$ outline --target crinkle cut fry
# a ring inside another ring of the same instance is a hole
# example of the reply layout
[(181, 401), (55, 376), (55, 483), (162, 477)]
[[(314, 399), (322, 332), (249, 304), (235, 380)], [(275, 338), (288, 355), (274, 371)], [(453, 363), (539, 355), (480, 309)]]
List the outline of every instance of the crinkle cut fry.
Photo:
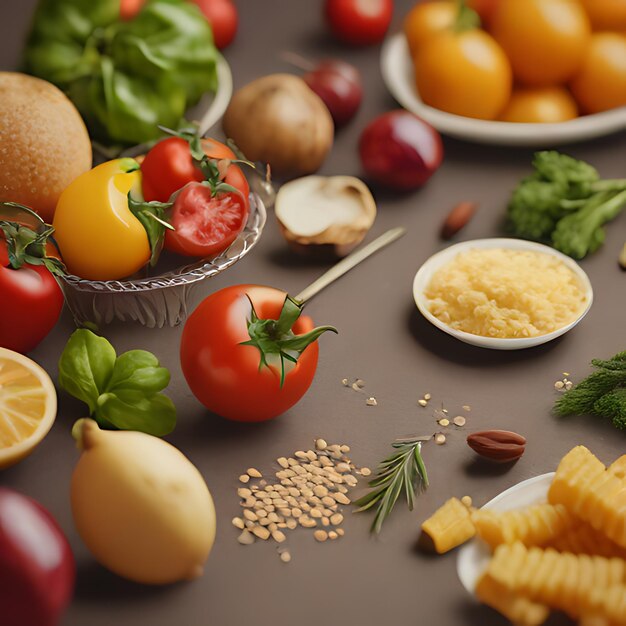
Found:
[(549, 616), (550, 612), (546, 606), (536, 603), (523, 596), (513, 593), (497, 582), (486, 572), (478, 581), (475, 592), (478, 599), (498, 612), (514, 624), (518, 626), (539, 626), (545, 622)]
[(579, 524), (578, 520), (568, 513), (563, 505), (555, 505), (544, 503), (527, 507), (523, 509), (500, 512), (484, 509), (477, 510), (471, 515), (476, 527), (477, 534), (490, 545), (492, 549), (503, 543), (513, 543), (520, 540), (525, 546), (543, 546), (555, 540), (565, 532)]
[(626, 563), (623, 559), (559, 553), (552, 549), (527, 548), (520, 542), (513, 544), (503, 544), (497, 548), (487, 570), (490, 576), (512, 593), (526, 597), (532, 601), (563, 611), (575, 619), (585, 615), (604, 617), (610, 622), (626, 625)]
[(584, 446), (576, 446), (561, 460), (547, 497), (551, 503), (564, 505), (570, 513), (589, 523), (593, 528), (601, 532), (620, 546), (626, 548), (626, 482), (617, 477), (615, 473), (606, 470), (605, 466)]

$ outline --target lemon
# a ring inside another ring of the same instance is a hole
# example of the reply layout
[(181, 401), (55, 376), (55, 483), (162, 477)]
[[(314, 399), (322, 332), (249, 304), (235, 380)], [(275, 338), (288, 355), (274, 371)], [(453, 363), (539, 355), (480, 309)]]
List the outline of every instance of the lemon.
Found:
[(57, 405), (56, 391), (48, 374), (36, 363), (24, 355), (4, 348), (0, 348), (0, 468), (5, 468), (18, 462), (31, 453), (49, 431), (56, 417)]

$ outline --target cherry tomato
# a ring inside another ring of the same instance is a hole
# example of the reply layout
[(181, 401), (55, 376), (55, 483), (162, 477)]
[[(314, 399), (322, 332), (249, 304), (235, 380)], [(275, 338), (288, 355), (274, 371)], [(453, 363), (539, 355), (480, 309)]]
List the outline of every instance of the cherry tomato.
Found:
[(591, 21), (593, 28), (600, 31), (626, 31), (626, 0), (580, 0)]
[(224, 250), (233, 242), (244, 227), (248, 216), (248, 208), (246, 199), (234, 193), (217, 193), (214, 197), (210, 188), (200, 183), (191, 182), (187, 184), (180, 192), (175, 201), (169, 222), (176, 229), (166, 231), (165, 247), (170, 251), (188, 256), (208, 258), (215, 256)]
[(566, 121), (576, 118), (578, 114), (576, 103), (569, 92), (561, 87), (548, 87), (544, 88), (521, 88), (514, 90), (509, 103), (500, 117), (500, 121), (527, 123), (554, 123)]
[(231, 0), (192, 0), (202, 11), (212, 28), (215, 45), (218, 49), (222, 49), (228, 46), (235, 38), (238, 26), (238, 15), (237, 10), (234, 4)]
[(386, 187), (402, 190), (411, 190), (422, 186), (434, 173), (440, 165), (443, 157), (443, 147), (439, 133), (426, 122), (414, 114), (404, 110), (396, 110), (384, 114), (376, 118), (364, 129), (359, 142), (359, 151), (363, 167), (369, 178)]
[(334, 36), (347, 43), (355, 45), (366, 45), (381, 42), (389, 27), (393, 12), (393, 0), (325, 0), (325, 14), (326, 20)]
[[(210, 411), (232, 420), (250, 422), (265, 421), (283, 413), (300, 400), (310, 386), (316, 370), (319, 350), (317, 340), (307, 346), (291, 369), (286, 374), (282, 388), (280, 382), (280, 366), (274, 363), (260, 368), (260, 351), (254, 346), (242, 344), (250, 339), (248, 324), (251, 314), (251, 300), (259, 319), (278, 319), (286, 296), (285, 292), (271, 287), (254, 285), (237, 285), (222, 289), (206, 298), (187, 320), (181, 338), (181, 364), (184, 375), (193, 393)], [(313, 330), (313, 322), (309, 316), (299, 316), (292, 328), (293, 333), (299, 335)]]
[(120, 19), (124, 21), (130, 20), (134, 18), (140, 11), (144, 4), (145, 4), (146, 0), (120, 0)]
[(189, 143), (180, 137), (171, 137), (160, 141), (149, 150), (141, 164), (142, 176), (142, 186), (144, 197), (147, 201), (154, 201), (167, 202), (172, 194), (189, 182), (205, 180), (202, 171), (195, 167), (190, 151)]
[(468, 117), (484, 119), (494, 119), (499, 115), (510, 98), (512, 83), (512, 78), (510, 65), (502, 49), (490, 35), (478, 28), (462, 31), (446, 31), (427, 42), (418, 52), (414, 60), (417, 89), (424, 103), (441, 110)]
[(18, 269), (9, 268), (9, 260), (5, 241), (0, 233), (0, 302), (4, 303), (0, 308), (0, 346), (22, 353), (30, 352), (45, 338), (58, 321), (64, 302), (63, 294), (56, 280), (48, 269), (41, 265), (24, 265)]
[(403, 24), (403, 28), (411, 54), (414, 57), (420, 47), (434, 36), (453, 27), (458, 13), (458, 7), (456, 3), (445, 1), (433, 1), (416, 4), (405, 17)]
[(594, 34), (591, 39), (591, 43), (582, 67), (571, 83), (571, 89), (582, 110), (586, 113), (595, 113), (626, 105), (626, 35), (606, 32)]
[(58, 624), (61, 615), (71, 599), (75, 578), (75, 561), (67, 539), (51, 514), (35, 501), (7, 488), (0, 488), (0, 602), (3, 626), (54, 626)]
[(565, 82), (572, 78), (582, 64), (589, 43), (590, 31), (589, 19), (577, 0), (501, 0), (494, 14), (490, 31), (503, 48), (509, 59), (516, 79), (523, 84), (530, 86), (548, 86)]

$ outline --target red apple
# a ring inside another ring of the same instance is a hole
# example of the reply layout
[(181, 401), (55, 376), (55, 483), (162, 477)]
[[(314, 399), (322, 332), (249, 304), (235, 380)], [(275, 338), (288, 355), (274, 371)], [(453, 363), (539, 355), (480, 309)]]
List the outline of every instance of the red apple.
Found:
[(0, 625), (5, 626), (55, 626), (72, 596), (75, 578), (75, 561), (67, 539), (50, 513), (35, 501), (12, 490), (0, 487)]
[(443, 148), (440, 135), (432, 126), (414, 114), (404, 110), (396, 110), (384, 114), (374, 119), (364, 130), (360, 138), (359, 149), (362, 165), (368, 177), (381, 185), (398, 190), (411, 190), (422, 186), (440, 166), (443, 156)]

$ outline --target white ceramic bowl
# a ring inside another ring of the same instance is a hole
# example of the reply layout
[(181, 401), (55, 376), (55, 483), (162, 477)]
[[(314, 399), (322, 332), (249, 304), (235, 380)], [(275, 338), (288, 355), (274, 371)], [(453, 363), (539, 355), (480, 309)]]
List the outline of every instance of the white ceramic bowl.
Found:
[[(574, 260), (546, 245), (519, 239), (503, 238), (490, 238), (467, 241), (453, 245), (431, 256), (420, 268), (415, 276), (413, 284), (413, 294), (417, 307), (424, 317), (435, 326), (450, 335), (466, 343), (481, 347), (502, 350), (514, 350), (532, 347), (548, 342), (566, 333), (580, 322), (590, 309), (593, 299), (593, 291), (588, 276)], [(428, 300), (424, 294), (434, 273), (460, 253), (472, 249), (504, 248), (513, 250), (532, 251), (548, 254), (561, 260), (580, 280), (587, 297), (587, 303), (574, 321), (550, 333), (534, 337), (522, 338), (496, 338), (477, 335), (454, 329), (437, 318), (429, 311)]]
[(415, 85), (414, 70), (407, 43), (404, 34), (399, 33), (388, 37), (381, 50), (381, 69), (384, 81), (392, 96), (406, 109), (418, 115), (444, 134), (457, 138), (480, 143), (497, 144), (511, 146), (526, 146), (538, 148), (558, 145), (591, 139), (626, 130), (626, 107), (586, 116), (565, 122), (544, 124), (518, 123), (479, 120), (448, 113), (423, 104)]
[[(549, 488), (555, 473), (551, 472), (521, 482), (504, 491), (487, 503), (483, 508), (502, 512), (546, 502)], [(485, 570), (491, 557), (491, 553), (487, 544), (480, 539), (474, 539), (462, 547), (457, 557), (457, 571), (460, 581), (469, 593), (473, 595), (478, 580)]]

